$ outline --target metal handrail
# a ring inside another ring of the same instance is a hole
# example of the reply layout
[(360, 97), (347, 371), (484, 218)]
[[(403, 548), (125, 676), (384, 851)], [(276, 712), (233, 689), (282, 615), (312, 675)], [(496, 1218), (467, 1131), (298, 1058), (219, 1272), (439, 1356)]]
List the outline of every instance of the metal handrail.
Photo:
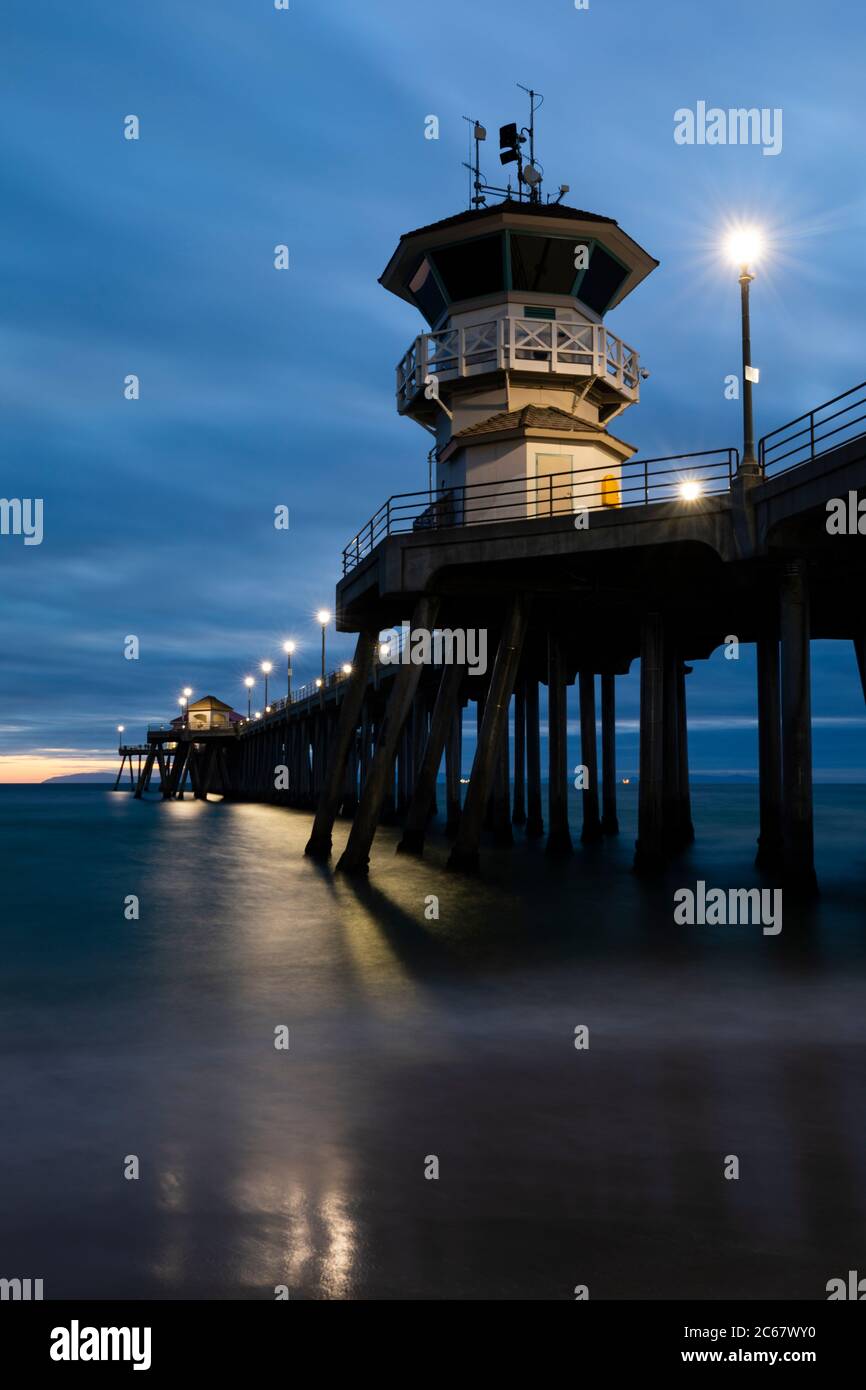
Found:
[[(758, 455), (762, 472), (766, 476), (769, 470), (780, 473), (809, 462), (841, 444), (866, 436), (866, 428), (854, 431), (854, 427), (866, 421), (866, 381), (833, 398), (763, 436), (759, 442)], [(825, 427), (860, 408), (863, 413), (845, 420), (830, 430)], [(849, 402), (828, 414), (823, 414), (844, 400)], [(843, 434), (845, 438), (834, 438)], [(832, 438), (835, 442), (827, 445)]]
[(417, 336), (396, 367), (398, 409), (408, 407), (424, 387), (429, 373), (445, 380), (469, 376), (491, 370), (505, 370), (585, 376), (590, 374), (611, 383), (632, 401), (639, 399), (640, 365), (638, 352), (601, 324), (594, 324), (578, 318), (545, 320), (520, 317), (502, 316), (478, 324), (462, 325)]
[(728, 491), (739, 461), (738, 449), (727, 448), (623, 462), (610, 471), (613, 488), (605, 501), (602, 491), (603, 468), (597, 464), (544, 476), (542, 480), (518, 477), (431, 491), (396, 494), (386, 502), (343, 550), (343, 575), (350, 573), (388, 535), (410, 531), (450, 528), (515, 520), (529, 520), (584, 511), (604, 511), (653, 502), (676, 500), (684, 483), (695, 482), (701, 496)]

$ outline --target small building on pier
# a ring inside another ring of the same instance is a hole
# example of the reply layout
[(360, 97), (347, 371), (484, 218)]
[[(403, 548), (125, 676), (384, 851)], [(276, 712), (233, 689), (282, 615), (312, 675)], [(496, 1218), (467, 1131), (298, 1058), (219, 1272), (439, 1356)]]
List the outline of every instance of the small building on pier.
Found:
[(198, 700), (190, 702), (184, 714), (172, 721), (173, 726), (179, 728), (188, 728), (192, 731), (202, 730), (229, 729), (242, 721), (243, 716), (233, 710), (231, 706), (211, 695), (207, 695)]

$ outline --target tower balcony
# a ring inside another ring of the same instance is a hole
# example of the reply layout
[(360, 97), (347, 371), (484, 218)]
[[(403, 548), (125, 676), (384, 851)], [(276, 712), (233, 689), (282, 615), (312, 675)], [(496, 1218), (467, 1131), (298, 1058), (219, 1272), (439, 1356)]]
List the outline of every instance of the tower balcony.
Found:
[(639, 401), (640, 375), (639, 354), (603, 326), (579, 320), (546, 320), (503, 316), (486, 322), (419, 335), (396, 368), (398, 413), (408, 413), (419, 397), (423, 398), (427, 377), (433, 375), (441, 383), (503, 371), (569, 378), (595, 379), (605, 390), (605, 394), (624, 405)]

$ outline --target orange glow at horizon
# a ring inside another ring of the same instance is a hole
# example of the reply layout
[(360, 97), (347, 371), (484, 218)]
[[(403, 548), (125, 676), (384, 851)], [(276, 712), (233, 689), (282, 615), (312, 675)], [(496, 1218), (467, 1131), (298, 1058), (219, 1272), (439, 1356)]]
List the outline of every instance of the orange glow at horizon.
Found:
[(0, 755), (0, 784), (39, 784), (50, 778), (84, 772), (103, 772), (116, 776), (120, 758), (75, 756), (60, 756), (49, 754)]

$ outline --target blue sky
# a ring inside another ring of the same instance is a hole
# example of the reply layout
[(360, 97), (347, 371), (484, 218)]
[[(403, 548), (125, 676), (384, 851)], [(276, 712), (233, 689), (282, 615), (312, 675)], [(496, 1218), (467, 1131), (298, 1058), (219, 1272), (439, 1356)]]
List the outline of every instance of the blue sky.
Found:
[[(415, 312), (376, 284), (400, 233), (465, 207), (466, 113), (489, 125), (526, 116), (518, 81), (543, 91), (538, 147), (552, 187), (567, 180), (570, 204), (615, 217), (662, 265), (608, 320), (653, 372), (639, 405), (618, 422), (619, 433), (650, 456), (739, 442), (739, 406), (724, 399), (723, 378), (738, 367), (737, 285), (715, 248), (725, 218), (759, 219), (772, 230), (772, 255), (752, 289), (759, 434), (863, 379), (864, 371), (864, 10), (852, 3), (593, 0), (583, 13), (569, 0), (423, 5), (296, 0), (282, 13), (268, 0), (152, 0), (145, 6), (8, 1), (3, 21), (0, 391), (3, 495), (45, 498), (45, 540), (39, 547), (1, 539), (0, 775), (109, 753), (120, 721), (132, 732), (172, 712), (184, 683), (242, 704), (242, 676), (294, 635), (298, 680), (313, 676), (318, 658), (314, 609), (332, 602), (342, 545), (390, 493), (425, 486), (427, 437), (393, 408), (393, 368), (419, 327)], [(736, 664), (715, 656), (691, 677), (696, 772), (754, 766), (754, 680), (750, 653)], [(820, 776), (866, 777), (866, 714), (848, 646), (815, 647), (816, 768)], [(783, 152), (769, 159), (756, 147), (680, 147), (673, 142), (674, 111), (702, 100), (715, 105), (783, 108)], [(622, 682), (621, 715), (634, 719), (637, 681)], [(273, 508), (284, 502), (292, 512), (289, 532), (273, 530)], [(273, 270), (275, 244), (289, 244), (291, 270)], [(140, 375), (141, 400), (124, 401), (123, 378)], [(123, 118), (139, 115), (141, 140), (123, 140)], [(140, 661), (123, 659), (125, 635), (140, 637)], [(351, 637), (331, 637), (335, 662), (351, 652)], [(426, 115), (439, 116), (440, 140), (424, 140)]]

